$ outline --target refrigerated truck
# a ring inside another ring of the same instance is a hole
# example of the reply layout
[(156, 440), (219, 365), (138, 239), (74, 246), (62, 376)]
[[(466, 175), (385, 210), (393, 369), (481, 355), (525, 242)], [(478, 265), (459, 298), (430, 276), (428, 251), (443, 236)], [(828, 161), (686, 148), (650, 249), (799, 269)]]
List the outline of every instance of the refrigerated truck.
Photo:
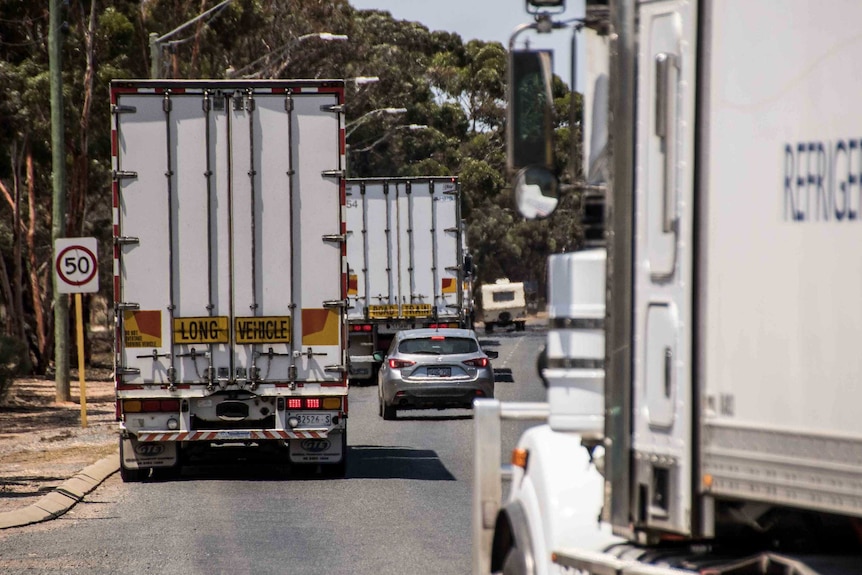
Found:
[(347, 230), (349, 357), (350, 377), (358, 381), (375, 378), (377, 365), (372, 356), (375, 351), (385, 351), (398, 330), (425, 327), (470, 327), (472, 308), (470, 263), (465, 249), (464, 228), (460, 214), (460, 183), (456, 177), (382, 177), (348, 179), (346, 184)]
[(207, 448), (247, 447), (291, 465), (320, 465), (323, 470), (343, 475), (347, 454), (346, 275), (344, 205), (343, 80), (236, 81), (220, 80), (114, 80), (111, 84), (114, 233), (115, 380), (122, 478), (126, 481), (144, 480), (152, 471), (175, 470), (182, 462)]
[[(572, 266), (554, 264), (545, 375), (549, 391), (543, 414), (548, 422), (525, 431), (513, 452), (512, 482), (505, 502), (499, 499), (499, 452), (499, 420), (524, 416), (525, 405), (476, 404), (476, 454), (484, 463), (476, 470), (474, 572), (682, 575), (761, 574), (831, 575), (862, 574), (862, 388), (857, 384), (862, 364), (857, 348), (862, 325), (862, 264), (853, 247), (862, 242), (860, 184), (862, 112), (855, 101), (862, 84), (858, 69), (862, 4), (853, 1), (769, 0), (587, 0), (585, 19), (575, 23), (585, 38), (584, 193), (596, 191), (607, 202), (601, 245), (570, 255)], [(551, 193), (534, 166), (527, 166), (520, 179)], [(542, 67), (540, 62), (525, 74), (514, 75), (513, 88), (544, 85), (528, 78)], [(588, 254), (606, 252), (601, 279)], [(596, 306), (604, 301), (605, 313), (596, 317)], [(595, 354), (601, 336), (605, 353)]]

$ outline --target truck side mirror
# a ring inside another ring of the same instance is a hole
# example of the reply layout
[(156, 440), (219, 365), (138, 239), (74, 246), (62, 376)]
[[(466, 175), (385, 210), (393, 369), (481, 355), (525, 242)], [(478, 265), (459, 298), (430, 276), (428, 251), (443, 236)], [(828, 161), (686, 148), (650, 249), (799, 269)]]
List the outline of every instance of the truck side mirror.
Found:
[(553, 125), (552, 121), (553, 103), (551, 89), (552, 67), (552, 53), (548, 50), (512, 50), (510, 54), (509, 69), (507, 123), (507, 158), (508, 168), (511, 174), (530, 165), (551, 169), (553, 165)]
[(521, 169), (515, 177), (514, 190), (516, 206), (520, 214), (528, 219), (544, 218), (548, 216), (556, 209), (559, 199), (559, 183), (557, 177), (549, 170), (534, 166)]

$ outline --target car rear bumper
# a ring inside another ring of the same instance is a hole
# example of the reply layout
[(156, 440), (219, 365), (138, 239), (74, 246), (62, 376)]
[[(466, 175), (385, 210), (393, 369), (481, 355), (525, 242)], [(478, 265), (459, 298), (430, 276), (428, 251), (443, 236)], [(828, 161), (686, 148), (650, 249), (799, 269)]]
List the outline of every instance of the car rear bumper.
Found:
[(493, 398), (493, 385), (487, 383), (469, 382), (454, 383), (448, 384), (436, 382), (432, 385), (402, 385), (392, 390), (390, 395), (386, 398), (386, 403), (401, 409), (441, 409), (450, 407), (471, 408), (474, 398)]

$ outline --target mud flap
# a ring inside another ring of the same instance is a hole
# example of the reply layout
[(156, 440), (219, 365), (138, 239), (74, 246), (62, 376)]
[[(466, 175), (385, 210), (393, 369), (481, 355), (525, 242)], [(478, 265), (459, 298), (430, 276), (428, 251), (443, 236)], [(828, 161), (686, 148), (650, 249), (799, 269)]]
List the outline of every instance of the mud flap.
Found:
[(178, 462), (176, 442), (139, 442), (135, 437), (131, 436), (122, 439), (120, 453), (122, 466), (127, 469), (140, 469), (175, 466)]
[(300, 464), (311, 464), (315, 463), (332, 464), (342, 461), (345, 454), (344, 449), (343, 432), (332, 431), (327, 438), (319, 439), (297, 439), (289, 441), (289, 448), (290, 462)]

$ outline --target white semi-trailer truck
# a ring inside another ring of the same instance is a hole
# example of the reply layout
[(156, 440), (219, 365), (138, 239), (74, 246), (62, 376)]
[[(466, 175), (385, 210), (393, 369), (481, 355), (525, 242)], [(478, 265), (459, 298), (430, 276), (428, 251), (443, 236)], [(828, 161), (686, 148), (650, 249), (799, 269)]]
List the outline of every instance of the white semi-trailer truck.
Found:
[(343, 475), (347, 457), (346, 274), (344, 214), (343, 80), (288, 81), (122, 80), (111, 83), (113, 157), (115, 356), (117, 415), (120, 425), (121, 477), (126, 481), (144, 480), (151, 472), (174, 471), (188, 458), (209, 447), (250, 447), (293, 465), (321, 466), (320, 470)]
[[(851, 1), (683, 0), (587, 0), (585, 19), (557, 24), (550, 12), (564, 2), (527, 0), (538, 16), (532, 27), (542, 30), (575, 27), (585, 40), (584, 201), (591, 211), (604, 190), (606, 226), (595, 249), (569, 255), (554, 265), (545, 375), (549, 402), (529, 405), (481, 401), (476, 402), (475, 572), (611, 574), (862, 574), (862, 385), (862, 355), (856, 351), (862, 328), (862, 261), (853, 253), (862, 240), (862, 112), (856, 102), (862, 83), (859, 71), (861, 3)], [(543, 150), (548, 142), (532, 118), (543, 118), (548, 54), (514, 50), (509, 144)], [(549, 418), (523, 435), (513, 454), (512, 481), (505, 501), (500, 500), (499, 420), (528, 417)], [(540, 155), (511, 166), (520, 172), (515, 197), (558, 197), (559, 188), (547, 158)], [(605, 275), (596, 278), (597, 258), (606, 249)], [(604, 352), (596, 358), (597, 338), (604, 337)], [(590, 213), (590, 232), (602, 222)], [(594, 312), (604, 302), (603, 318)]]
[(396, 332), (403, 329), (426, 327), (470, 327), (472, 323), (471, 263), (466, 251), (460, 204), (460, 184), (455, 177), (381, 177), (348, 179), (346, 185), (348, 287), (349, 367), (351, 378), (358, 381), (375, 378), (377, 365), (372, 357), (374, 352), (387, 350)]

